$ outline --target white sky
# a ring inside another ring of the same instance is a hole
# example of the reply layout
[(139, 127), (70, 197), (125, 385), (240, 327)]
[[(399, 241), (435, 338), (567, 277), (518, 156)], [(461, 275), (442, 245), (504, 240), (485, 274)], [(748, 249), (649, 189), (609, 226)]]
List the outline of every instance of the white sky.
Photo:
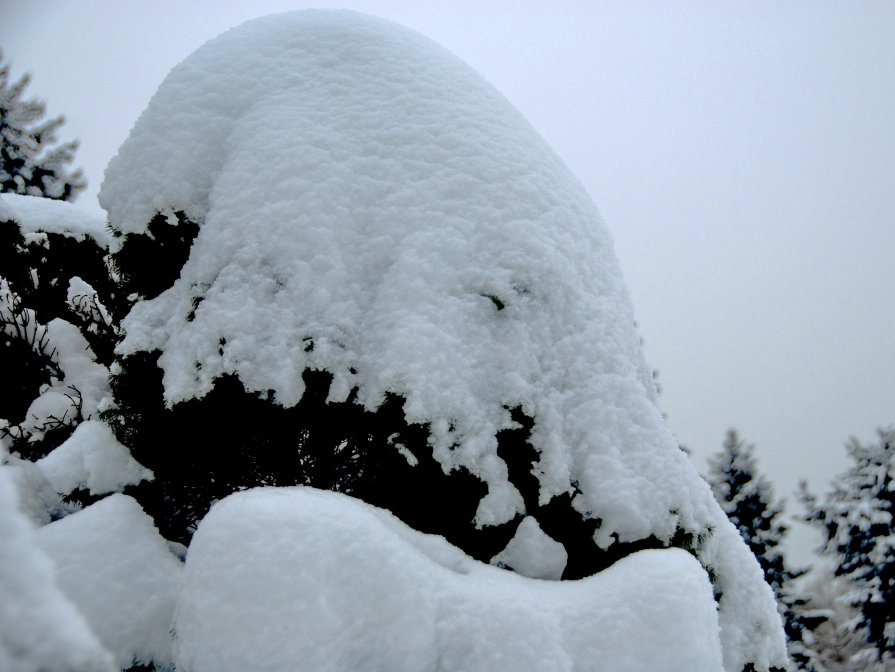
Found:
[[(65, 113), (63, 139), (80, 138), (79, 161), (91, 183), (78, 202), (94, 207), (103, 169), (169, 69), (214, 35), (255, 16), (309, 6), (348, 7), (385, 17), (416, 29), (455, 52), (507, 96), (583, 181), (609, 225), (635, 306), (648, 360), (660, 372), (661, 402), (673, 431), (699, 462), (718, 449), (729, 425), (756, 445), (761, 466), (797, 512), (792, 492), (802, 477), (818, 492), (847, 465), (843, 445), (849, 434), (870, 441), (876, 428), (895, 421), (895, 2), (692, 2), (452, 1), (239, 2), (82, 0), (0, 0), (0, 45), (16, 76), (30, 70), (35, 77), (27, 93), (47, 100), (50, 114)], [(793, 535), (794, 560), (807, 560), (808, 537), (800, 531)]]

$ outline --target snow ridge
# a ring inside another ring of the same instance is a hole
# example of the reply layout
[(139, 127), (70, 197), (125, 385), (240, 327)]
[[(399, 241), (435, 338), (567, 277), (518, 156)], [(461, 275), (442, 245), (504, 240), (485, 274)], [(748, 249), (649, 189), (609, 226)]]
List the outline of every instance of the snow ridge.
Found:
[(533, 580), (474, 561), (440, 539), (417, 532), (387, 513), (340, 494), (299, 487), (295, 488), (261, 488), (234, 494), (217, 504), (202, 521), (189, 550), (184, 587), (175, 612), (176, 668), (195, 672), (266, 671), (291, 669), (298, 660), (308, 670), (418, 672), (642, 672), (720, 672), (722, 666), (717, 614), (708, 577), (691, 555), (678, 549), (642, 551), (585, 580), (561, 582)]

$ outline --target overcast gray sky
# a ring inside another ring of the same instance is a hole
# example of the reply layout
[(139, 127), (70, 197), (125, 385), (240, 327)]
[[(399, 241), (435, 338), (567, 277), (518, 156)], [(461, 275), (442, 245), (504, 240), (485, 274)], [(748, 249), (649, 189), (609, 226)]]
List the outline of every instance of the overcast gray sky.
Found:
[[(895, 424), (895, 3), (889, 2), (591, 2), (535, 1), (495, 2), (273, 1), (238, 2), (82, 0), (0, 0), (0, 45), (16, 76), (30, 70), (35, 78), (27, 93), (47, 100), (51, 114), (65, 113), (64, 137), (81, 139), (78, 161), (91, 182), (79, 203), (93, 207), (104, 169), (167, 71), (208, 39), (245, 20), (269, 13), (305, 7), (346, 7), (385, 17), (416, 29), (455, 52), (507, 96), (562, 157), (587, 188), (608, 223), (635, 306), (649, 363), (660, 372), (661, 402), (673, 431), (702, 467), (705, 456), (717, 450), (729, 425), (755, 444), (762, 467), (797, 512), (792, 492), (802, 477), (818, 492), (847, 465), (843, 445), (849, 434), (870, 441), (877, 426)], [(793, 536), (795, 559), (806, 559), (809, 538), (801, 530)]]

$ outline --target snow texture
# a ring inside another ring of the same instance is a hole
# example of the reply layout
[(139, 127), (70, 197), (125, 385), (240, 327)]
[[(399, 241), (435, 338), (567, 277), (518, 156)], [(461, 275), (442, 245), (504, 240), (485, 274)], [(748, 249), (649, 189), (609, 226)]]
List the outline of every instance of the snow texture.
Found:
[(509, 409), (519, 407), (535, 421), (530, 441), (541, 457), (535, 467), (542, 502), (575, 489), (577, 511), (602, 521), (595, 541), (602, 546), (654, 536), (668, 543), (679, 528), (710, 539), (699, 557), (719, 577), (726, 667), (736, 672), (747, 662), (785, 665), (785, 646), (774, 599), (749, 551), (729, 524), (706, 486), (663, 423), (608, 230), (581, 185), (540, 137), (500, 94), (456, 57), (418, 34), (381, 20), (346, 12), (308, 11), (271, 16), (246, 23), (207, 43), (170, 73), (110, 164), (99, 196), (113, 230), (143, 234), (155, 214), (181, 211), (201, 227), (179, 279), (157, 298), (138, 302), (126, 318), (119, 354), (160, 350), (166, 401), (173, 403), (205, 395), (218, 377), (232, 372), (251, 390), (268, 393), (285, 406), (297, 404), (303, 393), (302, 372), (308, 368), (330, 371), (334, 378), (328, 399), (342, 402), (356, 387), (358, 403), (372, 411), (389, 391), (404, 396), (406, 420), (429, 425), (433, 456), (447, 469), (464, 466), (489, 485), (475, 518), (478, 525), (499, 524), (523, 512), (523, 502), (496, 450), (498, 431), (513, 426)]
[(30, 522), (19, 511), (13, 484), (8, 474), (8, 467), (0, 466), (0, 576), (0, 669), (4, 672), (100, 672), (113, 670), (111, 656), (101, 645), (81, 615), (57, 587), (52, 563), (35, 543), (35, 534)]
[(523, 519), (519, 525), (514, 536), (505, 548), (491, 559), (491, 564), (506, 566), (524, 576), (543, 579), (560, 579), (567, 563), (568, 555), (563, 545), (546, 535), (540, 527), (536, 519), (530, 516)]
[(707, 574), (693, 557), (678, 549), (641, 552), (628, 557), (596, 576), (580, 581), (559, 582), (530, 579), (474, 561), (441, 539), (413, 531), (388, 513), (340, 494), (299, 487), (284, 489), (265, 488), (234, 494), (216, 505), (200, 524), (189, 551), (184, 589), (176, 609), (176, 667), (184, 672), (293, 670), (298, 660), (304, 669), (334, 672), (385, 670), (392, 672), (564, 672), (721, 671), (722, 665), (716, 608)]
[(37, 461), (36, 465), (50, 482), (56, 492), (66, 495), (79, 488), (85, 488), (94, 496), (122, 490), (126, 486), (154, 478), (152, 472), (139, 464), (132, 458), (128, 449), (119, 443), (110, 428), (102, 422), (91, 420), (79, 424), (70, 438), (45, 457)]
[(0, 197), (0, 221), (16, 221), (17, 215), (12, 209), (5, 201), (5, 199), (9, 194), (2, 194)]
[(42, 472), (33, 462), (6, 454), (2, 439), (0, 442), (0, 463), (8, 478), (14, 485), (14, 489), (18, 495), (19, 510), (35, 525), (43, 525), (72, 511), (72, 505), (65, 504), (60, 496)]
[(145, 663), (153, 660), (161, 666), (171, 666), (171, 627), (176, 595), (180, 592), (183, 567), (137, 502), (128, 496), (114, 494), (74, 514), (39, 529), (36, 534), (39, 545), (55, 562), (60, 587), (77, 606), (100, 640), (112, 654), (118, 668), (128, 668), (134, 661)]
[(46, 198), (8, 193), (3, 193), (0, 197), (0, 221), (14, 221), (18, 224), (23, 235), (28, 236), (43, 233), (56, 233), (80, 240), (90, 236), (103, 247), (108, 248), (111, 242), (111, 235), (107, 229), (105, 219), (101, 213), (83, 208), (68, 202)]

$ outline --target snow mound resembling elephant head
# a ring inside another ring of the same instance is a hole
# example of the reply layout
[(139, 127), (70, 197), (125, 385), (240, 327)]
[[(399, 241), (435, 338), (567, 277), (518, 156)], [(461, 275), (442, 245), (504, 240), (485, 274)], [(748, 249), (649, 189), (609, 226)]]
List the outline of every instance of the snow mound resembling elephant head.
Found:
[[(168, 404), (202, 398), (224, 377), (291, 409), (305, 394), (304, 372), (330, 373), (329, 402), (353, 401), (374, 412), (390, 394), (402, 399), (404, 419), (427, 430), (427, 446), (444, 471), (464, 469), (488, 485), (475, 513), (474, 525), (496, 527), (559, 499), (597, 529), (593, 539), (600, 549), (627, 542), (669, 546), (676, 538), (692, 539), (702, 566), (711, 569), (720, 598), (721, 636), (727, 668), (786, 666), (785, 644), (773, 596), (751, 554), (665, 425), (634, 326), (633, 312), (607, 230), (585, 190), (555, 154), (502, 95), (449, 52), (410, 30), (350, 12), (308, 11), (271, 16), (246, 23), (205, 44), (168, 75), (107, 170), (100, 196), (114, 230), (125, 236), (147, 234), (151, 222), (192, 222), (198, 232), (185, 263), (170, 288), (136, 303), (125, 321), (120, 356), (157, 352)], [(535, 481), (534, 496), (523, 494), (498, 451), (499, 433), (518, 427), (513, 410), (532, 420), (527, 444), (536, 458), (522, 477)], [(311, 619), (323, 628), (326, 608)]]

